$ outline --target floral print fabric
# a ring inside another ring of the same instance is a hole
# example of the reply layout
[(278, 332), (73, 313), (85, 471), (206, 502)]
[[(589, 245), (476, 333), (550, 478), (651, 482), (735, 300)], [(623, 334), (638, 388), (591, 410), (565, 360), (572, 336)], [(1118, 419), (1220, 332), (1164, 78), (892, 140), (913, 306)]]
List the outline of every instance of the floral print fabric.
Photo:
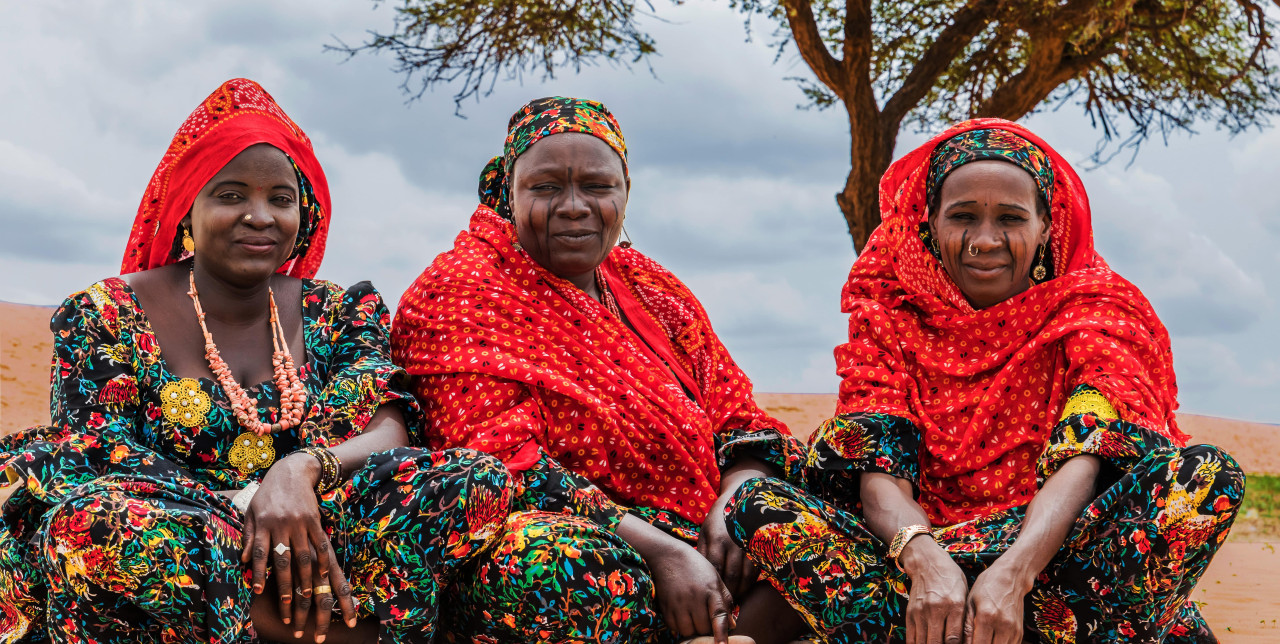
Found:
[[(1244, 491), (1244, 474), (1232, 458), (1213, 446), (1175, 447), (1163, 436), (1136, 425), (1084, 414), (1071, 417), (1058, 425), (1037, 469), (1045, 477), (1070, 456), (1087, 453), (1104, 458), (1106, 477), (1098, 482), (1101, 494), (1081, 513), (1063, 546), (1025, 598), (1026, 640), (1058, 643), (1094, 641), (1157, 642), (1217, 642), (1188, 597), (1229, 530)], [(841, 487), (828, 482), (815, 495), (784, 482), (759, 478), (744, 484), (726, 511), (732, 536), (825, 642), (904, 641), (909, 578), (886, 560), (888, 547), (865, 527), (856, 495), (856, 474), (860, 463), (869, 471), (885, 471), (874, 464), (881, 452), (887, 461), (908, 461), (911, 454), (894, 455), (893, 440), (878, 440), (872, 424), (853, 417), (843, 425), (847, 438), (834, 443), (854, 446), (833, 468), (816, 476), (846, 480)], [(1016, 541), (1025, 513), (1025, 504), (933, 530), (935, 538), (965, 572), (970, 583)]]
[[(74, 641), (129, 642), (141, 640), (251, 642), (255, 636), (248, 620), (250, 578), (247, 567), (239, 562), (242, 521), (227, 499), (213, 491), (239, 488), (262, 477), (266, 469), (243, 473), (226, 459), (241, 429), (230, 416), (229, 402), (212, 379), (182, 379), (167, 371), (149, 324), (126, 282), (113, 277), (72, 296), (54, 314), (53, 426), (33, 428), (0, 440), (0, 470), (21, 484), (4, 508), (0, 538), (0, 642)], [(497, 536), (510, 510), (509, 474), (496, 459), (467, 449), (435, 452), (404, 448), (375, 455), (350, 481), (320, 498), (322, 521), (365, 616), (386, 620), (385, 635), (397, 642), (429, 641), (436, 626), (436, 593)], [(300, 371), (308, 393), (307, 423), (272, 436), (277, 459), (304, 445), (334, 445), (360, 433), (381, 404), (400, 404), (416, 436), (421, 414), (403, 385), (404, 373), (387, 359), (387, 311), (378, 294), (365, 282), (345, 291), (328, 282), (303, 280), (302, 299), (305, 360)], [(208, 404), (202, 423), (175, 422), (160, 394), (177, 382), (179, 395)], [(246, 388), (265, 420), (279, 414), (272, 382)]]

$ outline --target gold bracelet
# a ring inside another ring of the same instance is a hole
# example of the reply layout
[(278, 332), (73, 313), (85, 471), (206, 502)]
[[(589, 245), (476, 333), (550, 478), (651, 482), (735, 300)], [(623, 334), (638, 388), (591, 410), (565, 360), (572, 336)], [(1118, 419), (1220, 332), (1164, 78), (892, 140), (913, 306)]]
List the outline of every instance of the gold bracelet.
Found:
[(311, 455), (319, 461), (321, 468), (321, 473), (315, 487), (317, 494), (324, 494), (335, 488), (341, 483), (342, 475), (341, 462), (329, 449), (312, 446), (297, 450)]
[(917, 524), (904, 527), (898, 530), (891, 541), (888, 556), (889, 559), (893, 561), (898, 570), (902, 571), (901, 564), (899, 558), (909, 541), (916, 536), (923, 534), (927, 535), (931, 538), (934, 538), (930, 527), (926, 525)]

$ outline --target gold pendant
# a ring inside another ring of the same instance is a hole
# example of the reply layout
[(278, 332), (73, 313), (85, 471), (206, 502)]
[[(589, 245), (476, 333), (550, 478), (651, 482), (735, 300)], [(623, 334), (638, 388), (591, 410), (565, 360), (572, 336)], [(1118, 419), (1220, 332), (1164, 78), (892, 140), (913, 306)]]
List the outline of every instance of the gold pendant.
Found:
[(185, 378), (168, 384), (162, 388), (160, 395), (163, 415), (172, 423), (192, 428), (206, 424), (206, 416), (212, 406), (211, 397), (201, 389), (199, 383), (195, 379)]
[(236, 437), (234, 444), (228, 456), (228, 461), (242, 473), (247, 474), (270, 466), (275, 461), (275, 451), (273, 445), (273, 439), (270, 433), (260, 436), (252, 432), (245, 432)]

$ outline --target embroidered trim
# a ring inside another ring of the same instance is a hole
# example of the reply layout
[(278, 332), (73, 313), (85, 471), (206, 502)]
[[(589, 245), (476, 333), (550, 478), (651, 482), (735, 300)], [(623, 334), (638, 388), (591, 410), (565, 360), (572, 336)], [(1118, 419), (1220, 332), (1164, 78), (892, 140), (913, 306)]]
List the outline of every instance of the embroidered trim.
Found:
[(1082, 386), (1070, 397), (1065, 406), (1060, 420), (1073, 416), (1090, 413), (1101, 419), (1110, 420), (1120, 420), (1120, 416), (1108, 399), (1097, 390), (1090, 387)]

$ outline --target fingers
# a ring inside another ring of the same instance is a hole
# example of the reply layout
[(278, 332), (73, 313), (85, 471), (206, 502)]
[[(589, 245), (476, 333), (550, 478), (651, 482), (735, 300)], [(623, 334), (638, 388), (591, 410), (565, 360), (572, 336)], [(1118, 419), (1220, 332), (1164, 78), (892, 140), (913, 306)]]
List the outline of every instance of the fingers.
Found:
[(242, 551), (240, 557), (242, 563), (247, 564), (251, 561), (255, 536), (255, 522), (252, 515), (246, 515), (244, 523), (244, 529), (242, 535)]
[(314, 640), (315, 644), (321, 644), (325, 641), (330, 625), (336, 600), (333, 590), (325, 580), (317, 577), (314, 581), (314, 591), (316, 623)]
[(263, 593), (266, 577), (266, 570), (268, 565), (269, 535), (255, 530), (251, 549), (253, 593), (258, 594)]
[(724, 585), (733, 596), (739, 596), (744, 590), (743, 585), (744, 577), (743, 572), (744, 552), (738, 547), (726, 547), (723, 552), (724, 556), (724, 565), (720, 575)]
[(732, 598), (728, 589), (721, 583), (718, 593), (713, 593), (708, 599), (708, 612), (711, 618), (711, 631), (715, 644), (727, 644), (729, 633), (731, 629), (731, 616)]
[(943, 639), (943, 644), (962, 644), (965, 621), (965, 614), (964, 605), (960, 604), (953, 608), (946, 617)]
[[(279, 595), (279, 608), (282, 621), (286, 624), (290, 624), (290, 607), (293, 602), (293, 588), (292, 581), (295, 575), (292, 568), (290, 555), (293, 551), (293, 543), (286, 534), (280, 538), (275, 544), (269, 546), (271, 563)], [(279, 548), (280, 543), (289, 548), (287, 549)], [(271, 538), (275, 539), (274, 533)]]
[(294, 577), (297, 581), (297, 588), (292, 589), (297, 596), (293, 604), (294, 628), (295, 638), (301, 638), (308, 614), (314, 601), (313, 592), (313, 549), (303, 533), (297, 542), (299, 546), (294, 548), (293, 555)]
[(351, 587), (335, 558), (330, 558), (329, 581), (335, 598), (349, 628), (356, 628), (358, 616)]

